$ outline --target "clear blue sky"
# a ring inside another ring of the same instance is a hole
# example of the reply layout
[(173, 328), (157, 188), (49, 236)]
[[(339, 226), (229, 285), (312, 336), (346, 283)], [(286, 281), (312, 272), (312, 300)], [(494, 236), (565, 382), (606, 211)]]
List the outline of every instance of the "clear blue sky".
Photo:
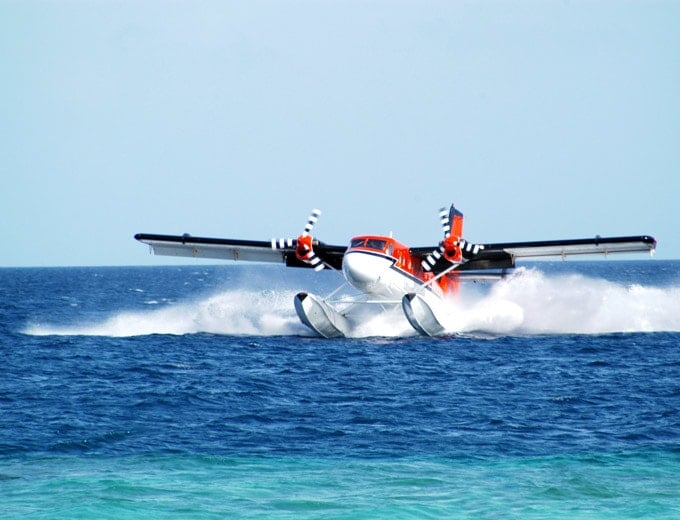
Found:
[(203, 1), (70, 1), (0, 0), (0, 237), (0, 266), (131, 265), (168, 262), (132, 239), (135, 232), (172, 233), (255, 239), (298, 235), (312, 207), (324, 209), (315, 234), (326, 242), (344, 245), (353, 234), (390, 232), (409, 245), (433, 245), (441, 238), (437, 209), (453, 201), (465, 214), (465, 237), (476, 242), (573, 238), (601, 235), (654, 234), (659, 240), (657, 258), (680, 258), (678, 203), (680, 185), (680, 2), (668, 0), (518, 1), (337, 0)]

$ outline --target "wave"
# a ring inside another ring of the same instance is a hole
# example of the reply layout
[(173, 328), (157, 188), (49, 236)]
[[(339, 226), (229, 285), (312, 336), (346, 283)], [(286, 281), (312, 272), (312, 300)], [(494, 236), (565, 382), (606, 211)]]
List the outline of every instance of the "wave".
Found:
[[(479, 333), (492, 335), (539, 334), (594, 334), (618, 332), (643, 332), (680, 331), (680, 287), (653, 287), (634, 284), (628, 285), (577, 274), (561, 275), (547, 275), (535, 268), (521, 268), (506, 278), (493, 284), (486, 292), (463, 289), (454, 299), (447, 301), (448, 313), (447, 331), (452, 334)], [(268, 336), (283, 335), (312, 336), (312, 332), (299, 322), (293, 307), (294, 291), (253, 291), (242, 289), (226, 291), (197, 301), (187, 301), (152, 310), (119, 312), (99, 322), (64, 326), (33, 324), (27, 326), (23, 332), (30, 335), (77, 335), (123, 337), (157, 334), (179, 335), (201, 333)], [(357, 317), (352, 337), (403, 337), (415, 334), (398, 307), (388, 311), (375, 313), (375, 307), (364, 306)]]

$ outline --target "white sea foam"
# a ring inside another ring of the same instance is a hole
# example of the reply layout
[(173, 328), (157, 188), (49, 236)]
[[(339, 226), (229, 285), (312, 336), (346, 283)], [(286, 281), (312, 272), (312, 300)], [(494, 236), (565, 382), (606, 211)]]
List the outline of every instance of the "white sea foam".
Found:
[(39, 325), (33, 324), (26, 328), (25, 333), (33, 335), (81, 335), (122, 337), (155, 334), (168, 334), (179, 335), (197, 333), (210, 333), (232, 335), (298, 335), (307, 334), (306, 329), (298, 320), (293, 307), (294, 292), (249, 291), (235, 290), (214, 295), (198, 301), (188, 301), (152, 310), (119, 312), (101, 322), (66, 326)]
[(358, 338), (367, 337), (403, 337), (416, 335), (416, 331), (411, 327), (404, 315), (400, 305), (392, 307), (381, 312), (374, 306), (370, 305), (362, 308), (362, 312), (357, 315), (353, 315), (354, 328), (352, 331), (352, 337)]
[(625, 285), (601, 279), (590, 278), (579, 274), (548, 276), (536, 269), (520, 268), (511, 276), (495, 284), (487, 295), (476, 299), (460, 299), (450, 303), (448, 328), (450, 332), (486, 332), (494, 334), (507, 334), (511, 333), (534, 334), (569, 333), (590, 334), (617, 332), (680, 331), (680, 287), (649, 287), (638, 285)]
[[(448, 303), (447, 331), (451, 333), (465, 333), (478, 332), (495, 335), (518, 334), (555, 334), (566, 333), (589, 334), (619, 332), (680, 331), (680, 287), (652, 287), (637, 285), (626, 285), (576, 274), (564, 275), (547, 275), (536, 269), (520, 268), (511, 276), (494, 284), (486, 294), (463, 292)], [(227, 291), (198, 300), (158, 306), (158, 302), (145, 302), (154, 309), (118, 312), (100, 322), (63, 326), (37, 324), (29, 325), (24, 332), (33, 335), (85, 335), (121, 337), (154, 334), (175, 334), (210, 333), (232, 335), (313, 335), (297, 318), (293, 305), (294, 291), (252, 291), (240, 289)], [(352, 337), (396, 337), (414, 335), (399, 306), (387, 312), (376, 313), (376, 306), (357, 306), (359, 314), (352, 317), (356, 325)]]

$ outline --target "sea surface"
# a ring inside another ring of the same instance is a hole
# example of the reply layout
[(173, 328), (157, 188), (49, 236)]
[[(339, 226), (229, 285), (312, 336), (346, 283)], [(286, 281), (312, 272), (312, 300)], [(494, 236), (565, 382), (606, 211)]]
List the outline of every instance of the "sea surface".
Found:
[(252, 265), (0, 269), (0, 519), (124, 518), (354, 518), (569, 518), (680, 518), (680, 261), (653, 260), (533, 263), (495, 284), (468, 284), (451, 304), (452, 330), (443, 338), (417, 337), (397, 312), (365, 318), (352, 338), (328, 340), (314, 337), (296, 318), (291, 299), (297, 290), (309, 290), (326, 296), (342, 283), (338, 273)]

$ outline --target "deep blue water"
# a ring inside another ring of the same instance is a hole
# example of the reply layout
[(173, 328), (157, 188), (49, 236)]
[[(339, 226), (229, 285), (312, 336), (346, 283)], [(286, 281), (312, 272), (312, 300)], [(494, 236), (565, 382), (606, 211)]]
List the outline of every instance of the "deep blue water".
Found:
[(244, 265), (171, 267), (0, 269), (0, 510), (4, 518), (139, 517), (478, 518), (680, 518), (680, 262), (644, 261), (534, 264), (506, 282), (462, 290), (460, 331), (445, 338), (422, 338), (409, 333), (396, 318), (381, 320), (349, 339), (327, 340), (313, 337), (295, 318), (291, 297), (300, 288), (329, 293), (338, 282), (336, 274)]

